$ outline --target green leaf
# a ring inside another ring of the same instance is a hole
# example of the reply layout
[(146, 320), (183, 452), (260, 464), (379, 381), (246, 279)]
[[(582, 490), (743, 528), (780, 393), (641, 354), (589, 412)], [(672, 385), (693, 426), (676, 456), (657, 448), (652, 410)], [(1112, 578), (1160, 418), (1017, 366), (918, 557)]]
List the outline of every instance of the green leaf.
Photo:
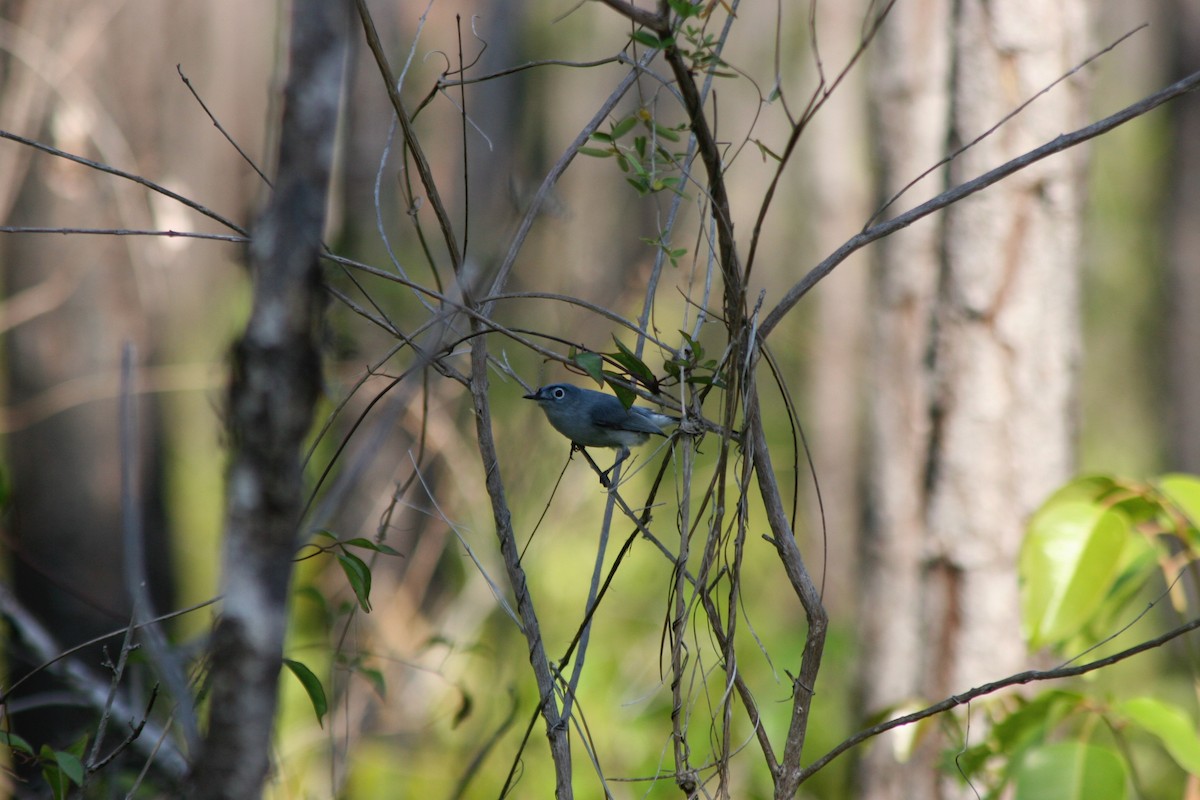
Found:
[(611, 144), (614, 140), (613, 135), (598, 131), (591, 134), (591, 138), (604, 143)]
[(1052, 501), (1034, 515), (1022, 547), (1019, 566), (1022, 626), (1031, 648), (1061, 643), (1081, 630), (1095, 614), (1113, 585), (1129, 531), (1126, 518), (1121, 514), (1094, 503), (1076, 500)]
[(1046, 736), (1063, 717), (1084, 706), (1087, 700), (1083, 694), (1061, 690), (1047, 690), (1030, 699), (1017, 697), (1018, 707), (994, 725), (990, 736), (995, 740), (998, 751), (1011, 755), (1030, 745), (1044, 741)]
[(369, 613), (371, 609), (369, 598), (371, 586), (371, 571), (365, 562), (354, 554), (347, 552), (338, 553), (337, 558), (343, 569), (357, 598), (359, 604), (363, 611)]
[(300, 682), (308, 695), (317, 717), (319, 725), (323, 726), (323, 719), (328, 709), (326, 694), (320, 681), (314, 673), (303, 663), (290, 659), (284, 658), (283, 663)]
[(359, 673), (370, 682), (378, 695), (382, 698), (386, 698), (386, 682), (382, 672), (377, 669), (358, 665), (356, 668)]
[(56, 751), (47, 745), (43, 745), (39, 751), (43, 777), (49, 785), (55, 800), (62, 800), (67, 797), (71, 787), (72, 780), (71, 773), (76, 765), (80, 766), (78, 772), (80, 778), (76, 783), (82, 783), (82, 765), (77, 757), (62, 751)]
[(1200, 478), (1186, 474), (1176, 473), (1162, 476), (1156, 482), (1158, 488), (1187, 519), (1189, 527), (1188, 534), (1193, 547), (1200, 545)]
[(1071, 481), (1060, 488), (1044, 503), (1043, 508), (1073, 500), (1091, 502), (1097, 502), (1117, 488), (1117, 482), (1109, 475), (1092, 475), (1082, 476)]
[(1200, 738), (1197, 734), (1196, 723), (1181, 709), (1151, 697), (1138, 697), (1121, 703), (1116, 710), (1129, 720), (1157, 738), (1170, 756), (1189, 774), (1200, 775)]
[(762, 141), (755, 139), (750, 140), (756, 145), (764, 162), (769, 158), (777, 162), (782, 162), (782, 157), (776, 153)]
[(627, 409), (631, 407), (637, 398), (636, 394), (621, 384), (625, 377), (605, 372), (606, 381), (613, 390), (617, 397)]
[(604, 381), (603, 374), (603, 359), (598, 353), (590, 352), (581, 352), (573, 355), (573, 362), (582, 369), (599, 384), (603, 385)]
[(1014, 800), (1126, 800), (1128, 771), (1124, 760), (1113, 750), (1095, 745), (1078, 742), (1060, 742), (1033, 748), (1026, 754), (1016, 772)]
[(1200, 477), (1186, 474), (1176, 473), (1162, 476), (1156, 482), (1163, 493), (1188, 516), (1193, 525), (1200, 526)]
[(704, 350), (701, 344), (690, 336), (686, 331), (679, 329), (678, 331), (690, 349), (693, 360), (698, 360), (703, 358)]
[(57, 766), (75, 785), (82, 785), (84, 777), (84, 767), (79, 757), (72, 753), (64, 751), (55, 751), (54, 755)]
[(1126, 538), (1111, 587), (1097, 611), (1087, 625), (1083, 637), (1070, 645), (1083, 649), (1110, 636), (1112, 631), (1122, 626), (1125, 621), (1122, 617), (1148, 580), (1161, 572), (1159, 564), (1159, 549), (1149, 540), (1139, 535), (1131, 535)]
[(6, 731), (0, 731), (0, 743), (9, 747), (14, 750), (22, 752), (30, 755), (34, 755), (34, 750), (27, 740), (16, 734)]
[(624, 136), (634, 128), (638, 122), (638, 118), (632, 114), (617, 122), (612, 128), (611, 138), (614, 140), (619, 139)]
[(584, 146), (582, 146), (576, 151), (583, 155), (598, 158), (608, 158), (614, 156), (615, 154), (613, 150), (593, 148)]
[(371, 540), (361, 537), (357, 537), (341, 542), (344, 546), (353, 546), (362, 548), (388, 555), (401, 555), (398, 551), (385, 544), (375, 542)]
[(656, 133), (659, 137), (672, 142), (680, 142), (680, 136), (674, 129), (668, 128), (654, 121), (653, 126)]
[(610, 355), (627, 369), (644, 385), (652, 389), (656, 386), (657, 380), (652, 370), (630, 349), (625, 345), (614, 335), (613, 339), (619, 352)]
[(669, 46), (673, 40), (669, 38), (660, 40), (658, 36), (647, 30), (640, 29), (632, 34), (632, 38), (638, 42), (648, 47), (655, 49), (660, 49)]
[(645, 196), (651, 193), (647, 181), (643, 178), (626, 178), (627, 182), (638, 192), (639, 196)]
[(690, 2), (690, 0), (668, 0), (669, 5), (674, 12), (682, 19), (686, 19), (698, 15), (700, 11), (700, 4)]

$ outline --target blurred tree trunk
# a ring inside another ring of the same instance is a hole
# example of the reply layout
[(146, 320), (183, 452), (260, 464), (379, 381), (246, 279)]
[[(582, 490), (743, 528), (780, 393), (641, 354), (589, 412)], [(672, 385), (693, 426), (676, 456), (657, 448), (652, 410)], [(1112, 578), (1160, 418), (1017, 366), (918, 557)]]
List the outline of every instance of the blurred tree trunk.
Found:
[[(882, 244), (875, 278), (870, 482), (871, 504), (865, 559), (862, 700), (867, 713), (910, 701), (922, 704), (1022, 669), (1025, 651), (1020, 636), (1015, 565), (1024, 524), (1030, 512), (1072, 471), (1075, 376), (1078, 346), (1078, 248), (1082, 155), (1074, 151), (1035, 166), (949, 210), (944, 217), (902, 232)], [(1088, 35), (1081, 0), (1051, 5), (1025, 1), (990, 5), (971, 0), (957, 5), (941, 2), (894, 8), (875, 53), (875, 130), (883, 173), (881, 196), (887, 198), (941, 158), (979, 135), (1083, 59)], [(921, 199), (949, 185), (958, 184), (1081, 123), (1081, 87), (1073, 80), (1060, 86), (917, 187)], [(962, 744), (930, 735), (907, 763), (899, 763), (889, 747), (901, 739), (882, 739), (870, 752), (859, 778), (864, 799), (972, 797), (973, 791), (934, 771), (940, 750)]]
[[(131, 608), (123, 558), (117, 395), (118, 364), (123, 343), (132, 342), (143, 357), (151, 350), (145, 277), (147, 247), (131, 239), (4, 234), (0, 241), (4, 302), (4, 446), (12, 493), (2, 537), (14, 594), (49, 629), (64, 648), (129, 623)], [(124, 70), (114, 65), (94, 27), (111, 23), (112, 5), (47, 2), (9, 4), (0, 92), (0, 126), (101, 161), (125, 155), (127, 144), (109, 114), (120, 113), (90, 93), (100, 85), (121, 85)], [(3, 141), (0, 217), (8, 225), (149, 228), (145, 206), (139, 207), (130, 187), (89, 169)], [(161, 491), (160, 424), (152, 401), (139, 400), (142, 514), (150, 587), (160, 608), (168, 603), (170, 571)], [(16, 727), (37, 746), (46, 740), (61, 748), (76, 740), (94, 716), (56, 702), (36, 708), (40, 694), (60, 686), (45, 673), (23, 687), (21, 699), (36, 707), (18, 717)], [(34, 665), (21, 660), (20, 632), (6, 627), (10, 674), (20, 675)], [(103, 653), (95, 646), (78, 655), (98, 672)]]
[[(863, 388), (868, 317), (868, 274), (861, 256), (853, 256), (824, 281), (816, 295), (814, 343), (808, 361), (813, 423), (809, 432), (821, 492), (820, 505), (814, 495), (807, 498), (812, 531), (827, 530), (828, 568), (824, 578), (825, 602), (832, 616), (852, 617), (858, 609), (857, 561), (862, 523), (862, 492)], [(807, 233), (817, 262), (858, 231), (871, 213), (871, 188), (867, 161), (868, 127), (864, 70), (852, 70), (839, 89), (814, 118), (804, 139), (812, 183)], [(830, 64), (849, 63), (868, 4), (855, 0), (819, 7), (822, 57)]]
[(246, 798), (259, 796), (269, 768), (293, 563), (304, 509), (303, 449), (321, 389), (322, 363), (317, 339), (325, 303), (319, 261), (328, 202), (335, 138), (351, 29), (351, 2), (300, 1), (291, 8), (288, 67), (279, 137), (278, 165), (270, 199), (255, 225), (249, 253), (254, 282), (253, 308), (246, 329), (234, 347), (228, 421), (232, 455), (227, 481), (226, 522), (222, 569), (222, 611), (212, 633), (208, 730), (186, 786), (186, 796), (197, 798)]
[[(1200, 366), (1200, 224), (1200, 105), (1194, 100), (1171, 104), (1170, 112), (1174, 116), (1172, 151), (1165, 160), (1171, 167), (1169, 174), (1167, 265), (1167, 348), (1169, 385), (1167, 441), (1170, 447), (1169, 468), (1200, 472)], [(1175, 21), (1170, 27), (1173, 34), (1171, 80), (1200, 70), (1200, 0), (1169, 0), (1167, 18)]]

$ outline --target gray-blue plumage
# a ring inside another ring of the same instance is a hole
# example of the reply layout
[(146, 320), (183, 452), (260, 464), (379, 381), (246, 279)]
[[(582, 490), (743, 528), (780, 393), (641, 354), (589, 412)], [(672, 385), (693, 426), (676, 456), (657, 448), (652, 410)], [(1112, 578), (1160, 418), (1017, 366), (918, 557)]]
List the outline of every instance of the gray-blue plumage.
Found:
[(539, 403), (553, 427), (575, 444), (584, 447), (609, 447), (619, 449), (618, 462), (627, 455), (629, 447), (645, 443), (651, 434), (665, 435), (664, 427), (678, 422), (678, 418), (636, 405), (626, 409), (617, 397), (597, 391), (582, 388), (569, 384), (559, 383), (545, 386), (524, 397)]

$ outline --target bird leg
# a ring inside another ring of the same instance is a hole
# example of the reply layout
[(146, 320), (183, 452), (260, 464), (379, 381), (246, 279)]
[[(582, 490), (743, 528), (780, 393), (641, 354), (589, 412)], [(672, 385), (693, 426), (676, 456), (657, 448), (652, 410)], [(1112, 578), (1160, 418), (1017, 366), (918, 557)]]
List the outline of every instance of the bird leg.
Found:
[(598, 474), (602, 485), (606, 488), (611, 488), (611, 482), (608, 475), (628, 456), (630, 452), (626, 446), (621, 448), (613, 465), (606, 470), (602, 470), (590, 455), (584, 446), (572, 443), (571, 453), (580, 452), (592, 467)]

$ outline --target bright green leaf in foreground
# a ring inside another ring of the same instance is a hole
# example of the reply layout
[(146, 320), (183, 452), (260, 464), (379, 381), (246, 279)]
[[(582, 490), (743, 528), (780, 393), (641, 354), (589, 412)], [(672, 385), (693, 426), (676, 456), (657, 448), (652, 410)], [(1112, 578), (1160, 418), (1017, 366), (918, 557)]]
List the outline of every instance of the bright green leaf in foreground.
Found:
[(1032, 748), (1026, 755), (1016, 773), (1014, 800), (1126, 800), (1127, 769), (1124, 761), (1112, 750), (1095, 745), (1076, 742), (1060, 742)]
[(1178, 509), (1187, 519), (1189, 537), (1192, 541), (1193, 546), (1200, 544), (1196, 539), (1200, 539), (1200, 477), (1184, 474), (1169, 474), (1161, 477), (1157, 482), (1158, 487), (1161, 491)]
[(1195, 722), (1181, 709), (1150, 697), (1139, 697), (1124, 702), (1117, 709), (1120, 714), (1158, 739), (1171, 757), (1186, 771), (1191, 774), (1200, 775), (1200, 738), (1197, 734)]
[(576, 365), (582, 369), (599, 384), (603, 384), (603, 359), (598, 353), (590, 352), (579, 352), (572, 354), (572, 359)]
[(369, 568), (363, 560), (348, 551), (338, 554), (337, 558), (344, 571), (362, 610), (369, 613), (371, 609), (369, 598), (371, 587), (372, 576)]
[(1113, 585), (1129, 531), (1125, 515), (1095, 503), (1074, 499), (1058, 500), (1053, 499), (1034, 515), (1022, 548), (1019, 569), (1022, 586), (1021, 603), (1022, 623), (1029, 645), (1034, 648), (1063, 641), (1080, 631), (1097, 611)]
[(323, 718), (327, 711), (327, 699), (323, 687), (315, 674), (305, 665), (301, 662), (284, 658), (283, 663), (298, 679), (308, 695), (317, 717), (319, 724), (323, 725)]

